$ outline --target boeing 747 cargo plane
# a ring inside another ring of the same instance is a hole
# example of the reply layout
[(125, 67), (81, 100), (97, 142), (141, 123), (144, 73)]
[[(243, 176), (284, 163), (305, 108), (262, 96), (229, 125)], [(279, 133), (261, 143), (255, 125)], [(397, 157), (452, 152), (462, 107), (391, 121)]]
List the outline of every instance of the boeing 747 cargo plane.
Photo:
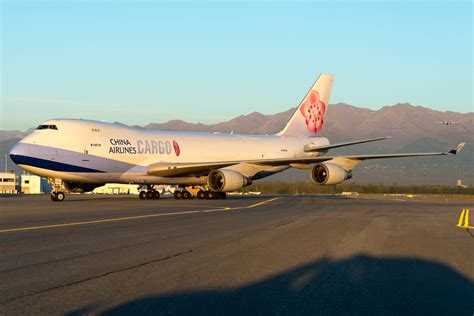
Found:
[(324, 124), (334, 76), (329, 74), (321, 74), (302, 101), (284, 128), (276, 135), (244, 135), (217, 133), (150, 131), (109, 123), (78, 119), (56, 119), (47, 121), (38, 126), (36, 130), (21, 140), (10, 152), (11, 159), (19, 166), (27, 171), (49, 179), (52, 189), (51, 200), (63, 202), (66, 192), (87, 192), (106, 183), (129, 183), (139, 185), (141, 199), (159, 198), (159, 193), (153, 187), (164, 184), (179, 185), (174, 194), (175, 198), (189, 198), (194, 197), (212, 199), (225, 197), (226, 192), (234, 191), (249, 185), (256, 180), (264, 178), (290, 168), (310, 169), (310, 179), (318, 185), (335, 185), (351, 178), (353, 169), (363, 160), (420, 156), (454, 155), (463, 147), (464, 143), (447, 152), (333, 156), (326, 155), (330, 149), (381, 140), (385, 137), (333, 144), (326, 138), (316, 136)]

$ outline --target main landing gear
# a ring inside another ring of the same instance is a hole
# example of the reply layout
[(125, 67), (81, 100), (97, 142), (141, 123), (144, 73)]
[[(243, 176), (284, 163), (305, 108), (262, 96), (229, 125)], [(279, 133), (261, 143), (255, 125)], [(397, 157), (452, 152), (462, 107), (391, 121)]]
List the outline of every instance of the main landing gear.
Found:
[(64, 187), (63, 184), (63, 180), (59, 179), (48, 178), (48, 183), (51, 185), (52, 189), (50, 196), (51, 200), (56, 202), (60, 202), (64, 201), (65, 197), (65, 193), (62, 191)]
[(216, 192), (208, 190), (196, 189), (194, 194), (185, 188), (181, 190), (176, 190), (174, 193), (174, 198), (177, 199), (194, 199), (192, 198), (196, 197), (199, 199), (225, 199), (226, 197), (226, 193), (224, 192)]
[(225, 199), (226, 197), (226, 192), (216, 192), (208, 190), (204, 192), (205, 199)]
[[(174, 198), (178, 200), (183, 199), (194, 199), (195, 197), (198, 199), (226, 199), (226, 192), (215, 192), (205, 188), (198, 186), (191, 186), (185, 187), (180, 185), (173, 193)], [(160, 193), (154, 189), (154, 185), (141, 185), (138, 189), (140, 190), (139, 195), (140, 200), (145, 200), (160, 199)]]
[(139, 198), (142, 200), (160, 199), (160, 193), (154, 189), (152, 185), (147, 185), (147, 191), (143, 190), (139, 192)]
[(174, 193), (174, 198), (177, 199), (193, 199), (194, 197), (194, 195), (190, 192), (186, 190), (181, 190), (183, 191), (177, 190), (175, 190)]

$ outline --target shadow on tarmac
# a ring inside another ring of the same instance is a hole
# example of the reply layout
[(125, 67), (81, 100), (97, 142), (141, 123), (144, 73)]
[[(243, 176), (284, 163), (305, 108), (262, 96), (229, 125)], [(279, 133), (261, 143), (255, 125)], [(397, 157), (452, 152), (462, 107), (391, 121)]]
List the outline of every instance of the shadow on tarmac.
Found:
[[(332, 261), (326, 258), (307, 264), (245, 287), (227, 290), (205, 290), (193, 292), (182, 292), (146, 297), (120, 305), (106, 311), (102, 315), (135, 314), (161, 315), (165, 314), (176, 315), (277, 315), (352, 314), (420, 314), (471, 315), (474, 311), (474, 282), (448, 266), (436, 262), (412, 258), (378, 258), (365, 255), (359, 255), (344, 260)], [(69, 315), (76, 315), (87, 311), (83, 309), (74, 311)]]

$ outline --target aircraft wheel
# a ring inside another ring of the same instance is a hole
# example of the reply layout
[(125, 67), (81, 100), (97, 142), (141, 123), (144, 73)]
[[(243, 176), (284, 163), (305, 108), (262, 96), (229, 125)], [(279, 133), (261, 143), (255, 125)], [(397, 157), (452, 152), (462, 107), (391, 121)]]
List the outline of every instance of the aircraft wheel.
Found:
[(219, 192), (219, 199), (226, 199), (226, 192)]
[(145, 191), (140, 191), (139, 196), (139, 197), (141, 200), (145, 200), (147, 197), (147, 192)]
[(205, 198), (205, 194), (204, 191), (201, 190), (197, 192), (197, 198), (199, 199), (203, 199)]
[(187, 191), (183, 191), (182, 194), (182, 198), (185, 199), (190, 199), (191, 197), (191, 196), (190, 192)]
[(62, 192), (56, 192), (55, 197), (56, 195), (56, 201), (64, 201), (65, 197), (65, 194)]
[(215, 192), (211, 191), (206, 191), (205, 194), (205, 198), (208, 199), (215, 199), (216, 195)]
[(152, 199), (154, 198), (154, 194), (152, 190), (150, 190), (146, 192), (146, 199)]
[(174, 192), (174, 198), (177, 199), (181, 199), (183, 196), (182, 192), (177, 190)]
[(55, 192), (51, 192), (50, 195), (51, 200), (53, 201), (57, 201), (56, 193)]
[(159, 199), (160, 197), (160, 193), (157, 191), (153, 191), (153, 198), (155, 199)]

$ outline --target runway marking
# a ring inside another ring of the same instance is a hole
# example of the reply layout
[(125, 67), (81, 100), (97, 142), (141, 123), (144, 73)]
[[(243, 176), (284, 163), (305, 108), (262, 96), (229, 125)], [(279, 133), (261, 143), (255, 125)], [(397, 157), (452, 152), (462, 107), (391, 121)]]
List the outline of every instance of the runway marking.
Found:
[(470, 226), (469, 225), (469, 209), (462, 209), (458, 222), (457, 227), (470, 229), (474, 229), (474, 227)]
[(235, 207), (224, 207), (215, 209), (190, 211), (174, 212), (133, 216), (96, 220), (67, 223), (46, 225), (40, 226), (23, 227), (19, 228), (13, 228), (0, 230), (0, 233), (4, 233), (22, 231), (27, 231), (45, 229), (74, 226), (94, 224), (101, 223), (122, 221), (147, 218), (160, 217), (179, 215), (184, 215), (200, 213), (217, 212), (228, 211), (253, 208), (279, 199), (280, 198), (274, 198), (247, 206)]
[(218, 209), (214, 209), (201, 211), (202, 212), (211, 212), (228, 211), (240, 209), (247, 209), (252, 208), (268, 203), (276, 200), (281, 198), (276, 197), (278, 198), (274, 198), (267, 200), (254, 204), (248, 206), (236, 207), (226, 207)]

